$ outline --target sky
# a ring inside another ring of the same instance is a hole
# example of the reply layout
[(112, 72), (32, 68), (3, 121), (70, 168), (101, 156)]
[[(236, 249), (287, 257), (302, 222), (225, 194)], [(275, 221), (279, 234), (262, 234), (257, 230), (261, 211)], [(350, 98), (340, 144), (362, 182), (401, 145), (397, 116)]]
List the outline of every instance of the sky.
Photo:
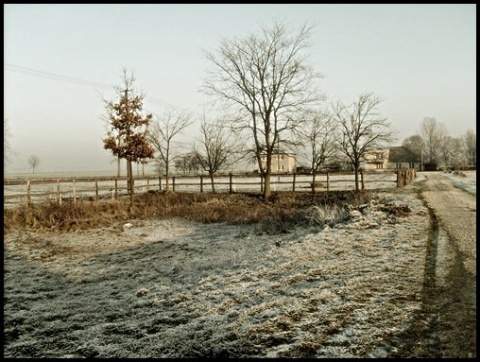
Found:
[(363, 92), (371, 92), (383, 100), (378, 109), (397, 133), (396, 145), (400, 145), (404, 139), (419, 132), (419, 125), (425, 117), (433, 117), (444, 125), (452, 137), (462, 136), (469, 128), (476, 132), (476, 4), (219, 4), (4, 4), (4, 113), (12, 155), (4, 167), (4, 173), (31, 172), (28, 157), (36, 154), (40, 159), (38, 172), (116, 170), (114, 159), (103, 147), (102, 138), (106, 135), (105, 107), (101, 99), (114, 99), (114, 87), (121, 84), (122, 68), (135, 73), (135, 84), (145, 95), (144, 110), (161, 116), (166, 109), (188, 110), (196, 121), (177, 138), (186, 149), (197, 140), (200, 119), (209, 109), (212, 99), (200, 91), (210, 65), (204, 55), (204, 51), (215, 51), (223, 38), (245, 37), (279, 20), (297, 29), (306, 24), (312, 26), (308, 62), (323, 76), (317, 84), (327, 97), (327, 101), (351, 103)]

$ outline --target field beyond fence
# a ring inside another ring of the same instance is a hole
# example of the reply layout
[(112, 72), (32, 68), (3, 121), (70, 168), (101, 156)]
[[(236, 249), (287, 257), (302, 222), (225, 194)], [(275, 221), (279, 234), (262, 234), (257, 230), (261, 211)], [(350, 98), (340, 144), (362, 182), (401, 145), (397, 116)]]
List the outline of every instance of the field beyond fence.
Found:
[[(117, 199), (128, 195), (127, 178), (123, 177), (32, 178), (31, 179), (19, 178), (4, 179), (4, 208), (25, 203), (31, 204), (46, 201), (55, 201), (60, 204), (65, 201), (88, 200), (96, 201), (110, 199)], [(415, 170), (399, 170), (386, 172), (360, 172), (359, 177), (361, 188), (370, 190), (401, 187), (409, 183), (415, 176)], [(214, 177), (215, 192), (256, 193), (261, 193), (263, 189), (263, 180), (260, 175), (230, 174)], [(168, 179), (168, 189), (177, 192), (213, 192), (210, 178), (206, 175), (197, 175), (193, 176), (173, 176)], [(273, 174), (271, 178), (271, 191), (312, 191), (313, 175), (305, 175), (287, 174), (277, 175)], [(350, 173), (338, 173), (316, 174), (315, 179), (315, 191), (346, 190), (354, 190), (354, 172)], [(167, 189), (166, 177), (150, 176), (135, 176), (134, 181), (135, 193), (162, 191)]]

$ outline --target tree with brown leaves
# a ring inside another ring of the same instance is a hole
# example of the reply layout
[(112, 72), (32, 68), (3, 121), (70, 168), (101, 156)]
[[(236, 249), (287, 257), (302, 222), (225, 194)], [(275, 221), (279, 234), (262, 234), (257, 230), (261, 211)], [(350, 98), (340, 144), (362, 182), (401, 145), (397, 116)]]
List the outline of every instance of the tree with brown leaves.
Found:
[(127, 168), (128, 186), (130, 197), (130, 206), (133, 206), (134, 184), (132, 168), (132, 162), (136, 162), (154, 157), (154, 150), (149, 143), (148, 132), (148, 128), (152, 118), (151, 114), (143, 115), (143, 95), (136, 93), (133, 86), (135, 80), (133, 73), (127, 74), (127, 70), (123, 68), (122, 86), (116, 87), (117, 98), (112, 101), (104, 100), (108, 115), (108, 121), (110, 128), (103, 140), (104, 148), (111, 151), (113, 155), (127, 161)]

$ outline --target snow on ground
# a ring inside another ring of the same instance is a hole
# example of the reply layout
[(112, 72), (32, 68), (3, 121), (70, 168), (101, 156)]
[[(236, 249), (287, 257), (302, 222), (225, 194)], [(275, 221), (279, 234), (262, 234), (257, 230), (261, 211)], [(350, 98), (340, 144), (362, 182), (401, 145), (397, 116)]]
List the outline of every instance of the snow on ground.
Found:
[(443, 173), (443, 175), (449, 178), (453, 181), (454, 186), (467, 192), (471, 194), (476, 195), (476, 170), (471, 171), (460, 171), (466, 176), (457, 175), (453, 173)]
[[(407, 331), (423, 305), (422, 293), (429, 225), (428, 210), (409, 187), (381, 192), (362, 210), (350, 210), (350, 219), (323, 227), (317, 214), (322, 208), (311, 208), (312, 220), (310, 227), (298, 227), (287, 233), (272, 234), (258, 225), (203, 224), (178, 220), (124, 220), (132, 226), (114, 225), (109, 228), (67, 233), (15, 231), (4, 237), (4, 332), (5, 338), (4, 357), (299, 357), (389, 357), (397, 354), (399, 336)], [(423, 180), (421, 174), (415, 182)]]

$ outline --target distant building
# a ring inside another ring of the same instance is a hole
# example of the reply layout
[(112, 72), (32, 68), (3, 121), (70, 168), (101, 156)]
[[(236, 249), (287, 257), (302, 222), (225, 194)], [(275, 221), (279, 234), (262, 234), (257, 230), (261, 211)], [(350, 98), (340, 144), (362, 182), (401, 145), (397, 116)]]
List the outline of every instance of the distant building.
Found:
[[(282, 152), (277, 153), (273, 153), (271, 163), (271, 170), (272, 174), (292, 173), (296, 172), (296, 154), (292, 153)], [(261, 162), (262, 168), (266, 168), (266, 155), (262, 155)]]
[(396, 147), (382, 148), (366, 152), (364, 158), (365, 158), (364, 163), (362, 166), (365, 170), (379, 170), (384, 169), (388, 170), (403, 169), (414, 169), (421, 170), (421, 158), (404, 146), (398, 146)]
[(389, 149), (377, 149), (370, 151), (366, 152), (364, 156), (364, 165), (362, 165), (363, 169), (368, 170), (375, 170), (386, 169), (388, 164)]

